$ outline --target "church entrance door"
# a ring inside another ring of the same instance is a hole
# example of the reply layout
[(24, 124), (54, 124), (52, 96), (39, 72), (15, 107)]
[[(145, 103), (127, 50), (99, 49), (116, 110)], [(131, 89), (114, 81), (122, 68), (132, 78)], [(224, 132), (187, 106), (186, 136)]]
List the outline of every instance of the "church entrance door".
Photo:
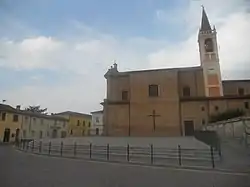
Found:
[(185, 136), (193, 136), (194, 134), (194, 122), (190, 120), (188, 121), (184, 121), (185, 131)]

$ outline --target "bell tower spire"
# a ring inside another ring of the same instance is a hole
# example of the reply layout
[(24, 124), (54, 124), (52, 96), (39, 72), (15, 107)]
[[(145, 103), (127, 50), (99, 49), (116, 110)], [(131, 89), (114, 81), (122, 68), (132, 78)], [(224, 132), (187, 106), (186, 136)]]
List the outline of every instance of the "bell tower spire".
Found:
[(204, 6), (202, 4), (202, 15), (201, 24), (200, 31), (211, 31), (211, 29), (212, 31), (211, 26), (208, 19)]
[(205, 89), (205, 93), (207, 97), (212, 97), (223, 96), (223, 92), (222, 85), (219, 58), (217, 40), (217, 33), (215, 27), (212, 29), (207, 15), (204, 7), (202, 5), (202, 14), (201, 25), (199, 30), (198, 39), (199, 47), (200, 59), (201, 65), (203, 69), (204, 83)]

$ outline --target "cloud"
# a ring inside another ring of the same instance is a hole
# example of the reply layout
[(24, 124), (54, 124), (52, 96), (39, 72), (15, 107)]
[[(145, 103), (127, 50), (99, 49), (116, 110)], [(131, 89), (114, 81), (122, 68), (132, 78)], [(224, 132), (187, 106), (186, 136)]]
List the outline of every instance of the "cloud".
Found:
[[(0, 59), (0, 68), (2, 67), (20, 71), (29, 70), (29, 71), (43, 69), (43, 73), (29, 77), (38, 84), (30, 84), (24, 85), (20, 88), (14, 88), (1, 91), (0, 98), (7, 99), (9, 103), (14, 105), (19, 104), (25, 106), (35, 104), (39, 104), (43, 107), (48, 107), (50, 112), (58, 112), (64, 110), (73, 110), (81, 112), (89, 112), (93, 110), (102, 108), (99, 103), (105, 98), (106, 83), (103, 75), (115, 59), (121, 71), (129, 70), (166, 67), (182, 67), (199, 65), (199, 57), (197, 37), (201, 16), (201, 10), (199, 2), (193, 2), (185, 6), (173, 10), (173, 12), (166, 12), (164, 9), (160, 10), (155, 10), (155, 15), (162, 27), (183, 25), (185, 29), (178, 32), (185, 36), (183, 40), (175, 42), (168, 40), (137, 37), (120, 38), (119, 36), (100, 32), (94, 28), (90, 27), (79, 21), (73, 21), (68, 25), (71, 35), (63, 36), (58, 33), (58, 36), (31, 35), (30, 37), (24, 37), (18, 40), (14, 38), (5, 38), (0, 41), (0, 56), (5, 57)], [(219, 52), (222, 72), (224, 78), (249, 78), (250, 70), (250, 53), (248, 52), (250, 47), (250, 41), (248, 32), (250, 29), (250, 17), (243, 5), (243, 1), (227, 0), (218, 1), (210, 0), (204, 3), (211, 23), (216, 24), (218, 35)], [(56, 84), (45, 84), (41, 82), (50, 78), (45, 70), (66, 76)], [(226, 2), (227, 6), (222, 6), (218, 9), (218, 3), (222, 5)]]
[[(214, 23), (217, 29), (220, 61), (223, 77), (228, 79), (231, 78), (247, 78), (247, 73), (250, 74), (250, 54), (248, 51), (250, 47), (250, 40), (248, 32), (250, 28), (250, 14), (246, 10), (243, 1), (237, 1), (231, 0), (227, 1), (223, 0), (219, 2), (222, 5), (226, 2), (228, 6), (218, 6), (217, 1), (205, 1), (205, 5), (210, 22)], [(187, 8), (183, 12), (178, 8), (172, 12), (169, 12), (165, 15), (161, 13), (161, 16), (166, 16), (165, 19), (161, 17), (159, 21), (165, 20), (167, 22), (173, 18), (167, 15), (177, 12), (182, 12), (174, 20), (187, 20), (180, 23), (178, 24), (186, 24), (186, 29), (185, 33), (189, 33), (184, 41), (168, 45), (161, 49), (149, 55), (149, 60), (152, 67), (156, 67), (189, 66), (198, 65), (200, 64), (197, 39), (198, 35), (198, 29), (201, 17), (197, 2), (191, 2)], [(159, 11), (156, 11), (156, 15), (159, 15)], [(186, 21), (188, 20), (193, 20), (188, 22)], [(196, 30), (194, 33), (194, 27)]]

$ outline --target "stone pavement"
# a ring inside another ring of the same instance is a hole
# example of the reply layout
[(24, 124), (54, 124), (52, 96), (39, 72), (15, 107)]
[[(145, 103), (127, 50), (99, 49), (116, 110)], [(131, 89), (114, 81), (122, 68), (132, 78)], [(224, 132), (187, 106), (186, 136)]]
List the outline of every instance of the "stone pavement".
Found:
[(0, 186), (3, 187), (78, 187), (86, 186), (97, 187), (139, 187), (137, 186), (150, 187), (154, 186), (161, 187), (191, 187), (195, 186), (200, 187), (249, 187), (250, 181), (249, 175), (237, 173), (232, 174), (222, 172), (210, 171), (201, 171), (163, 168), (159, 167), (139, 166), (119, 164), (92, 162), (88, 162), (81, 160), (68, 159), (34, 155), (18, 151), (9, 146), (0, 146)]

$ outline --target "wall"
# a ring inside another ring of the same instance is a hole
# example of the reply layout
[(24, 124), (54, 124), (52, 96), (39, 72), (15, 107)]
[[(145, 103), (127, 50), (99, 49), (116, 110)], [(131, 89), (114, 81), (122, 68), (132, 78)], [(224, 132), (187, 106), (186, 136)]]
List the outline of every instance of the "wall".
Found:
[[(101, 135), (103, 134), (103, 113), (101, 112), (99, 113), (92, 113), (92, 117), (91, 130), (91, 135)], [(96, 129), (98, 129), (99, 133), (97, 134), (96, 133)]]
[[(22, 135), (21, 134), (22, 138), (33, 138), (37, 139), (44, 138), (51, 138), (62, 137), (62, 132), (67, 134), (67, 130), (68, 122), (63, 120), (52, 119), (32, 116), (28, 116), (26, 115), (24, 116), (23, 116)], [(53, 131), (55, 128), (56, 132), (55, 131), (53, 135)]]
[[(184, 121), (186, 120), (190, 120), (194, 121), (195, 130), (196, 129), (201, 129), (203, 125), (208, 124), (209, 120), (209, 116), (218, 114), (226, 111), (232, 109), (240, 109), (244, 111), (245, 111), (246, 115), (250, 116), (250, 109), (245, 108), (244, 102), (248, 102), (250, 106), (250, 99), (247, 99), (239, 98), (237, 99), (205, 99), (201, 101), (191, 101), (181, 102), (181, 118), (183, 130), (184, 130)], [(205, 120), (205, 123), (201, 122)]]
[(245, 95), (249, 95), (250, 93), (250, 80), (226, 80), (222, 82), (223, 85), (224, 95), (238, 95), (238, 88), (243, 88), (245, 91)]
[(91, 119), (91, 117), (87, 117), (79, 115), (69, 115), (69, 125), (68, 132), (69, 136), (76, 137), (84, 136), (89, 135), (90, 135)]
[[(105, 117), (104, 116), (105, 126), (109, 135), (120, 135), (143, 136), (178, 135), (180, 134), (179, 117), (179, 107), (178, 84), (178, 69), (162, 69), (164, 70), (150, 71), (130, 72), (128, 76), (119, 78), (113, 77), (109, 77), (109, 84), (113, 78), (114, 79), (113, 86), (107, 86), (112, 93), (108, 94), (107, 103), (104, 107), (104, 111)], [(151, 84), (155, 84), (159, 85), (159, 97), (149, 97), (148, 92), (148, 86)], [(129, 90), (129, 101), (125, 102), (121, 100), (121, 94), (122, 90)], [(160, 116), (156, 118), (156, 129), (153, 128), (153, 119), (148, 115), (151, 115), (153, 110)], [(112, 103), (109, 101), (117, 101)], [(116, 84), (114, 82), (117, 81)]]
[(184, 70), (179, 71), (179, 93), (180, 97), (183, 97), (183, 89), (186, 85), (187, 86), (190, 88), (190, 96), (194, 97), (197, 96), (205, 96), (205, 92), (203, 74), (203, 70), (200, 68), (187, 68), (187, 70), (183, 69)]

